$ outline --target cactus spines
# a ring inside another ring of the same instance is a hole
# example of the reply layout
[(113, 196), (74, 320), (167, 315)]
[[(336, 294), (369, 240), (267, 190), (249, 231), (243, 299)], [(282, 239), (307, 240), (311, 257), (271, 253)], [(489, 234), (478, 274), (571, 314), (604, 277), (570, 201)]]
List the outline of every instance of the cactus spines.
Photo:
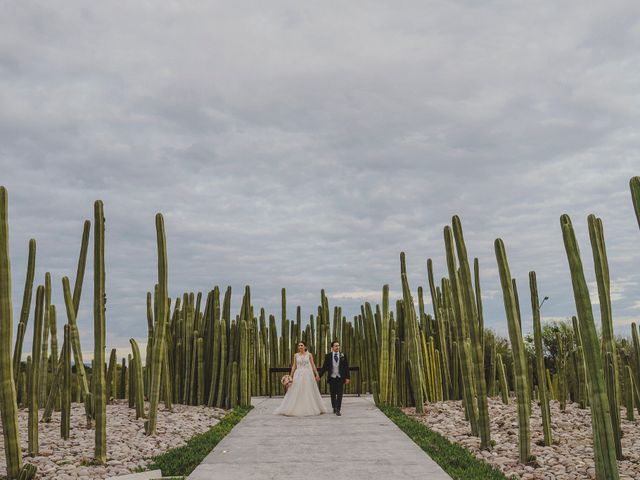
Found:
[(542, 417), (544, 442), (545, 446), (550, 446), (553, 442), (549, 404), (549, 402), (546, 385), (546, 380), (542, 340), (542, 333), (540, 317), (540, 310), (536, 276), (536, 272), (530, 271), (529, 276), (533, 322), (534, 343), (535, 345), (536, 369), (538, 384), (538, 392)]
[(596, 471), (596, 478), (614, 480), (619, 478), (618, 467), (616, 461), (616, 452), (614, 436), (605, 384), (602, 352), (595, 325), (588, 288), (584, 273), (578, 245), (569, 215), (562, 215), (560, 221), (566, 253), (570, 269), (577, 314), (585, 362), (594, 437), (594, 448)]
[(94, 397), (95, 437), (94, 460), (98, 463), (104, 463), (106, 459), (106, 384), (104, 368), (105, 360), (105, 287), (104, 240), (104, 221), (103, 203), (100, 199), (94, 203), (94, 223), (95, 227), (94, 236), (94, 363), (95, 367), (92, 371), (92, 376), (94, 387)]
[(499, 270), (501, 284), (503, 292), (503, 298), (513, 356), (515, 383), (517, 395), (517, 403), (519, 434), (518, 444), (519, 448), (519, 459), (522, 464), (531, 461), (529, 413), (528, 374), (521, 328), (519, 310), (514, 291), (514, 287), (502, 239), (495, 239), (495, 252)]
[(150, 405), (148, 419), (146, 423), (146, 435), (155, 435), (156, 429), (157, 409), (159, 405), (162, 362), (166, 329), (166, 323), (168, 316), (168, 278), (167, 265), (166, 242), (164, 226), (164, 222), (162, 214), (158, 213), (156, 216), (156, 228), (158, 260), (158, 282), (157, 317), (155, 322), (151, 372), (151, 376), (149, 384), (149, 399)]
[(5, 187), (0, 186), (0, 399), (5, 455), (8, 477), (13, 478), (17, 477), (22, 467), (21, 449), (18, 422), (17, 398), (11, 354), (11, 347), (13, 320), (11, 282), (11, 273), (9, 249), (8, 204), (8, 196)]

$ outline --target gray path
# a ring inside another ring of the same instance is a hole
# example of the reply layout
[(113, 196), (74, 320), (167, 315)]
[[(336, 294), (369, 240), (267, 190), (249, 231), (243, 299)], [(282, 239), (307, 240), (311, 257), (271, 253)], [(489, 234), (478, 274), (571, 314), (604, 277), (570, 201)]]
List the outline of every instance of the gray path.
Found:
[[(448, 480), (449, 476), (381, 412), (376, 408), (371, 397), (344, 397), (341, 418), (331, 414), (301, 418), (277, 416), (272, 414), (282, 398), (253, 398), (254, 408), (206, 458), (203, 463), (187, 478), (193, 480), (252, 480), (283, 479), (310, 480), (334, 478), (353, 480), (395, 479)], [(329, 398), (323, 400), (330, 406)]]

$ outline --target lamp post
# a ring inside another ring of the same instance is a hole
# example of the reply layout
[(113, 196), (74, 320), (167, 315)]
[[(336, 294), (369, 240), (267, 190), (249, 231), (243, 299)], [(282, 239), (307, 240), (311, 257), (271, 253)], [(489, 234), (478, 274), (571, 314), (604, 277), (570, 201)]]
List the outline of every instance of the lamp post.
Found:
[(547, 296), (545, 296), (540, 304), (539, 303), (539, 308), (541, 308), (545, 301), (549, 299), (549, 297)]

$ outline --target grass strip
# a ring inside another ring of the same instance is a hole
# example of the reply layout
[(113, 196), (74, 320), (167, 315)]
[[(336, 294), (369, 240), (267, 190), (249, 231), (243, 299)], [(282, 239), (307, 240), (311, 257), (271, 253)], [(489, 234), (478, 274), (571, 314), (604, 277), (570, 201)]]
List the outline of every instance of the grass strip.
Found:
[(198, 466), (209, 453), (233, 428), (253, 407), (236, 407), (228, 413), (214, 426), (209, 431), (196, 435), (187, 441), (185, 445), (168, 451), (158, 456), (154, 457), (152, 462), (148, 467), (149, 470), (160, 469), (164, 477), (177, 476), (187, 476)]
[(418, 421), (404, 414), (398, 407), (380, 406), (380, 410), (390, 419), (455, 480), (507, 480), (506, 476), (494, 467), (476, 458), (466, 449), (456, 444), (452, 443), (444, 437)]

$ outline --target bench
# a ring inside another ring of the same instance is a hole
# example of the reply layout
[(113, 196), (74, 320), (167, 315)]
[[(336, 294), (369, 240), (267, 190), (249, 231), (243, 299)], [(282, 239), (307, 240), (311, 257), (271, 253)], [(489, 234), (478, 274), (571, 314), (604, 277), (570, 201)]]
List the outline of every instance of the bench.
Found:
[[(269, 370), (269, 375), (267, 384), (268, 394), (269, 397), (272, 397), (271, 384), (272, 377), (274, 373), (289, 373), (291, 370), (291, 368), (283, 367), (271, 367)], [(349, 366), (349, 373), (353, 372), (357, 373), (358, 377), (358, 381), (356, 383), (356, 393), (359, 398), (361, 393), (360, 368), (357, 366)]]

